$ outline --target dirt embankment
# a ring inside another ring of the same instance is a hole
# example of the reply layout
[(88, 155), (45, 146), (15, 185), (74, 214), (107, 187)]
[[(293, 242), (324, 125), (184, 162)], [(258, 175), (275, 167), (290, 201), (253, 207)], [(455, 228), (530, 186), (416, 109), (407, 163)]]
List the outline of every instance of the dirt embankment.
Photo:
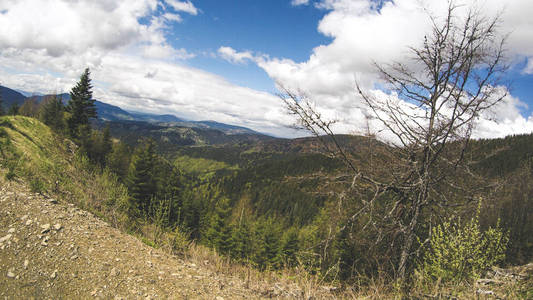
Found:
[(137, 239), (121, 232), (87, 212), (79, 209), (70, 204), (61, 203), (30, 192), (22, 183), (0, 181), (0, 297), (10, 299), (48, 298), (55, 299), (103, 298), (108, 299), (157, 299), (161, 298), (180, 299), (214, 299), (265, 298), (264, 292), (254, 288), (242, 278), (223, 276), (205, 265), (182, 260), (145, 245)]

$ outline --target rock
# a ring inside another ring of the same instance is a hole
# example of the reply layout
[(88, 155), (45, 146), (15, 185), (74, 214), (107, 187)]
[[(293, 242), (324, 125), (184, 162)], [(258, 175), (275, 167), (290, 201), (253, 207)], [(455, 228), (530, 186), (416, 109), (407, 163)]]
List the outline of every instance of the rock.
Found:
[(62, 225), (58, 223), (59, 224), (55, 224), (54, 227), (55, 230), (58, 231), (61, 229), (62, 229)]
[(9, 228), (8, 233), (13, 234), (11, 233), (15, 233), (15, 228)]
[(50, 232), (51, 225), (49, 224), (43, 224), (45, 225), (41, 225), (42, 230), (41, 233), (43, 234), (48, 232), (49, 230)]
[(110, 272), (110, 276), (118, 276), (120, 273), (120, 271), (115, 268), (112, 268)]
[(478, 279), (476, 283), (479, 285), (500, 285), (504, 284), (504, 282), (499, 280), (489, 279), (484, 278), (482, 279)]
[(487, 290), (479, 289), (475, 292), (479, 295), (486, 295), (495, 296), (495, 293), (493, 291)]
[(56, 278), (58, 274), (58, 270), (56, 270), (58, 269), (54, 270), (52, 274), (50, 276), (51, 279), (55, 279)]
[(47, 236), (45, 236), (42, 241), (41, 244), (43, 246), (47, 246), (48, 244), (49, 237)]
[(26, 259), (23, 264), (24, 269), (28, 269), (27, 268), (29, 264), (29, 260)]
[(218, 296), (217, 295), (216, 300), (224, 300), (224, 298), (220, 296)]
[(32, 224), (32, 220), (31, 219), (27, 219), (29, 220), (26, 220), (25, 225), (28, 226)]
[(8, 270), (7, 275), (8, 278), (15, 278), (16, 275), (14, 273), (14, 268), (12, 268)]
[(51, 198), (50, 200), (49, 198), (49, 203), (53, 204), (57, 204), (59, 202), (55, 199)]
[(7, 234), (7, 235), (1, 238), (0, 239), (0, 243), (2, 243), (9, 240), (12, 236), (12, 234)]
[(23, 221), (27, 219), (28, 217), (28, 215), (25, 215), (21, 217), (21, 221)]

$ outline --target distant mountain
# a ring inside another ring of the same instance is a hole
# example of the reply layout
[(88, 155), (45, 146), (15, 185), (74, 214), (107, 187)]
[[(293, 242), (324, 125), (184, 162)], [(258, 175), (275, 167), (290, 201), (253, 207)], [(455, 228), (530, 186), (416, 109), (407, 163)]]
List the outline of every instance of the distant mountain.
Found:
[(129, 112), (129, 114), (133, 116), (135, 120), (141, 121), (152, 122), (150, 123), (169, 122), (186, 122), (186, 121), (173, 115), (168, 114), (160, 115), (152, 114), (137, 112)]
[[(129, 122), (131, 121), (153, 123), (162, 128), (190, 128), (219, 131), (226, 135), (264, 135), (248, 128), (211, 121), (190, 121), (168, 114), (159, 115), (139, 112), (129, 112), (117, 106), (95, 100), (98, 118), (100, 121), (115, 122)], [(1, 95), (6, 109), (14, 103), (21, 105), (28, 98), (21, 93), (6, 87), (0, 86)], [(202, 140), (202, 143), (211, 144), (210, 140), (216, 144), (223, 142), (234, 141), (240, 141), (240, 138), (233, 138), (215, 137), (219, 134), (208, 133), (206, 141), (196, 136), (194, 140), (198, 141)], [(38, 102), (52, 95), (35, 95), (28, 92), (23, 92), (36, 98)], [(58, 95), (66, 105), (70, 99), (70, 94), (64, 93)], [(206, 136), (205, 132), (199, 136)], [(197, 130), (194, 132), (201, 132), (201, 130)], [(243, 139), (248, 141), (248, 138)]]
[(15, 103), (19, 105), (19, 106), (22, 105), (26, 98), (23, 94), (14, 90), (1, 86), (0, 87), (0, 96), (2, 100), (4, 109), (8, 109), (9, 107)]

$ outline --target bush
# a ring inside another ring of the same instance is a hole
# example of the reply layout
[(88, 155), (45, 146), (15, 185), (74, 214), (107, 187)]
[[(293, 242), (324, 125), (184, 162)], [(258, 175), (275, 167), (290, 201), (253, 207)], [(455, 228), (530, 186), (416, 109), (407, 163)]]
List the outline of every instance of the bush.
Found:
[(480, 201), (476, 215), (466, 224), (462, 225), (460, 219), (456, 222), (450, 220), (434, 228), (433, 228), (429, 247), (424, 256), (420, 266), (422, 273), (426, 279), (434, 280), (439, 279), (443, 282), (457, 283), (479, 278), (489, 269), (496, 264), (504, 259), (509, 235), (500, 228), (499, 219), (495, 228), (490, 228), (482, 232), (479, 225)]

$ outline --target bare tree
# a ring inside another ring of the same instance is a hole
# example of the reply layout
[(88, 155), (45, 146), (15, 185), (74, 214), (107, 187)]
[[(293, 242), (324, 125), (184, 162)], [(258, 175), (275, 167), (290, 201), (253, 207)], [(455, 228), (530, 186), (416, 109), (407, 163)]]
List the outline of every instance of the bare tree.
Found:
[(371, 198), (363, 201), (364, 205), (348, 219), (352, 222), (362, 215), (370, 213), (375, 202), (384, 194), (392, 194), (394, 199), (383, 218), (390, 220), (401, 237), (396, 277), (404, 282), (412, 258), (417, 255), (419, 248), (414, 245), (422, 225), (437, 214), (439, 208), (452, 207), (469, 195), (473, 195), (474, 191), (464, 190), (455, 177), (459, 169), (461, 174), (475, 176), (468, 168), (464, 155), (471, 137), (473, 127), (480, 114), (503, 100), (506, 94), (501, 75), (505, 72), (504, 49), (505, 39), (498, 35), (499, 16), (487, 18), (474, 8), (469, 9), (464, 17), (459, 17), (458, 12), (461, 8), (450, 1), (445, 18), (429, 15), (433, 29), (424, 39), (422, 46), (409, 48), (412, 56), (407, 64), (398, 62), (387, 65), (374, 64), (391, 93), (378, 95), (366, 91), (357, 83), (356, 89), (371, 116), (379, 121), (395, 138), (395, 142), (385, 148), (394, 159), (388, 167), (389, 176), (376, 176), (373, 172), (359, 168), (349, 154), (338, 142), (332, 128), (332, 122), (325, 121), (305, 97), (284, 88), (282, 96), (290, 113), (297, 116), (299, 124), (317, 136), (327, 137), (325, 144), (329, 152), (341, 157), (347, 164), (354, 176), (354, 181), (362, 181), (373, 190)]

